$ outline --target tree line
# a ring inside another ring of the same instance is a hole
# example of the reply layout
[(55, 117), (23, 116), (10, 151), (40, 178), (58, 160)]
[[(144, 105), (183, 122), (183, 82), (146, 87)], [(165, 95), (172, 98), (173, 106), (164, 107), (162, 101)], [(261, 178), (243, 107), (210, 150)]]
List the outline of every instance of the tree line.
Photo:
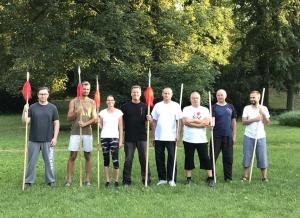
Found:
[(249, 90), (272, 87), (287, 92), (287, 110), (293, 110), (294, 96), (299, 92), (300, 70), (299, 40), (300, 2), (295, 0), (129, 0), (44, 0), (28, 0), (26, 1), (1, 1), (0, 9), (0, 93), (7, 98), (13, 99), (20, 96), (20, 90), (26, 78), (26, 72), (30, 71), (32, 88), (45, 84), (50, 87), (52, 96), (74, 96), (77, 83), (77, 66), (81, 66), (83, 79), (93, 82), (96, 75), (99, 76), (101, 94), (114, 94), (120, 101), (127, 100), (130, 86), (137, 83), (146, 88), (148, 69), (152, 70), (152, 84), (156, 96), (160, 96), (161, 89), (165, 86), (173, 87), (175, 99), (179, 94), (180, 84), (185, 83), (184, 96), (188, 96), (192, 90), (199, 90), (205, 102), (207, 99), (207, 91), (223, 87), (229, 92), (231, 100), (240, 108), (247, 102)]

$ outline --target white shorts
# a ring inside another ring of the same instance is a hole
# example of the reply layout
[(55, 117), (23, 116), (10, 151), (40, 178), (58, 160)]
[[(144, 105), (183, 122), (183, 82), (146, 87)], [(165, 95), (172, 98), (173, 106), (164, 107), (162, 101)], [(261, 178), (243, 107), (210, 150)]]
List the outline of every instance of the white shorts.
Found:
[[(83, 146), (83, 150), (86, 152), (91, 152), (93, 149), (93, 139), (92, 135), (84, 135), (82, 136)], [(70, 138), (68, 150), (71, 151), (77, 151), (79, 150), (80, 142), (80, 135), (71, 135)]]

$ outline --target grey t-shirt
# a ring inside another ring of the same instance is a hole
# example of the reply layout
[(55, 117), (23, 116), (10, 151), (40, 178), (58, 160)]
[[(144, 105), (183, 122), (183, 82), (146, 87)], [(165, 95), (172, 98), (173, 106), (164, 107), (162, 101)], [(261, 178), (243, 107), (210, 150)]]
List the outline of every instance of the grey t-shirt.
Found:
[(35, 103), (30, 106), (28, 115), (31, 119), (30, 131), (29, 140), (35, 142), (49, 142), (52, 140), (54, 132), (54, 121), (59, 119), (58, 112), (56, 106), (50, 103), (46, 105), (42, 105), (37, 102), (38, 103)]

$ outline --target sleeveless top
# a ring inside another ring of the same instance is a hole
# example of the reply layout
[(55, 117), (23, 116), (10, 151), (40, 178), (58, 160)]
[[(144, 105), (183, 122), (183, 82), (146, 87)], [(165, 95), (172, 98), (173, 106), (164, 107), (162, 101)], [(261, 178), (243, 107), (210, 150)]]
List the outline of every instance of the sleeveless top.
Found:
[[(82, 115), (81, 117), (83, 122), (87, 122), (93, 116), (94, 102), (92, 99), (88, 98), (86, 100), (82, 100), (82, 109), (83, 107)], [(71, 135), (80, 135), (80, 128), (78, 124), (78, 123), (80, 120), (80, 116), (77, 116), (75, 120), (72, 121), (71, 130)], [(85, 135), (92, 135), (92, 129), (91, 125), (89, 125), (87, 126), (82, 128), (82, 134)], [(80, 104), (79, 100), (76, 97), (74, 100), (74, 111), (76, 111)]]

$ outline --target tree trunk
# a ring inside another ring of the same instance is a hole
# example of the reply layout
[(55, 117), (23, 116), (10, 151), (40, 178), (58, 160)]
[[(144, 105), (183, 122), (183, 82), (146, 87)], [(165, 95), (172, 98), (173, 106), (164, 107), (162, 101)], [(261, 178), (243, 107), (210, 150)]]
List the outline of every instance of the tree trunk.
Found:
[(292, 81), (288, 81), (287, 88), (287, 98), (286, 107), (287, 111), (294, 111), (294, 102), (295, 98), (294, 85)]

